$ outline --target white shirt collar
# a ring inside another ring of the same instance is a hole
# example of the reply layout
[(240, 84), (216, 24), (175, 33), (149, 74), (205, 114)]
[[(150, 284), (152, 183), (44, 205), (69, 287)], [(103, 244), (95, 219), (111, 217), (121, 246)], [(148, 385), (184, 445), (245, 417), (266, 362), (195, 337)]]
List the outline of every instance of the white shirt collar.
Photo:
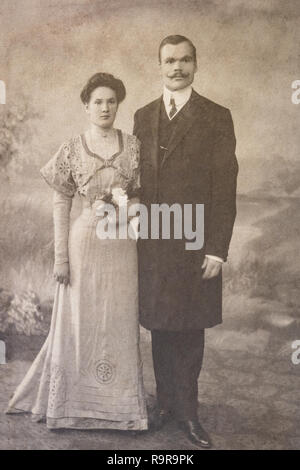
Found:
[(170, 100), (172, 96), (175, 100), (175, 104), (177, 108), (181, 108), (184, 104), (186, 104), (190, 97), (192, 92), (192, 87), (190, 84), (189, 86), (183, 89), (178, 90), (174, 91), (171, 91), (164, 86), (163, 95), (163, 100), (167, 110), (170, 106)]

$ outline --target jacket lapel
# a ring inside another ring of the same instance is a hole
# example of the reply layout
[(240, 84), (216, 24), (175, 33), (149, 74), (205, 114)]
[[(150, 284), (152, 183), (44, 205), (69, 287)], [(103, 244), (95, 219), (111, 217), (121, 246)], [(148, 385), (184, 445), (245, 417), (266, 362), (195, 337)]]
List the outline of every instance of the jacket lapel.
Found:
[(196, 118), (199, 117), (199, 112), (201, 104), (201, 97), (193, 89), (191, 97), (187, 104), (179, 111), (177, 119), (177, 123), (175, 127), (169, 142), (168, 149), (166, 153), (162, 162), (161, 167), (163, 167), (168, 159), (175, 149), (194, 123)]

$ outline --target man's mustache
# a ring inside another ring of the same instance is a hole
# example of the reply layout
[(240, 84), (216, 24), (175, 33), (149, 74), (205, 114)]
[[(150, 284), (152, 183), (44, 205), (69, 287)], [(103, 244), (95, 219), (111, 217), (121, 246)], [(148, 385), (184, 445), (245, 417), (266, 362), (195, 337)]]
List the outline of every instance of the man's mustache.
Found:
[(187, 78), (189, 74), (179, 73), (178, 72), (171, 75), (168, 75), (169, 78)]

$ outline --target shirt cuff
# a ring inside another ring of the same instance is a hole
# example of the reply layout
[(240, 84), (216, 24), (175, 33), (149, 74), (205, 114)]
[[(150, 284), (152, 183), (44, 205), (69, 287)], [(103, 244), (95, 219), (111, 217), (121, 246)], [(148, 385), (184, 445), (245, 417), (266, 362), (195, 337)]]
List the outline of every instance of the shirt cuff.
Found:
[(221, 263), (224, 263), (224, 260), (221, 258), (217, 256), (206, 254), (205, 256), (208, 258), (212, 259)]
[(63, 259), (60, 259), (56, 261), (56, 259), (54, 263), (56, 265), (66, 264), (64, 263), (69, 263), (69, 259), (67, 258)]

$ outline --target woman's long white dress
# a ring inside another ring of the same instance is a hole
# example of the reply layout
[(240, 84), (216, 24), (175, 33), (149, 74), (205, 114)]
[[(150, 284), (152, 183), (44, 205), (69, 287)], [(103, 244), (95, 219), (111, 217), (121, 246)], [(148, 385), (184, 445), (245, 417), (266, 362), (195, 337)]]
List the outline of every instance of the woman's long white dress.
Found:
[[(121, 187), (133, 197), (139, 187), (139, 143), (136, 138), (117, 130), (119, 150), (107, 160), (89, 150), (84, 134), (78, 136), (63, 144), (51, 160), (39, 171), (54, 191), (55, 260), (57, 264), (70, 261), (70, 284), (66, 286), (57, 282), (56, 287), (50, 331), (45, 343), (10, 401), (7, 413), (30, 412), (37, 421), (46, 419), (48, 428), (71, 428), (137, 430), (147, 429), (147, 414), (142, 375), (142, 365), (139, 348), (137, 254), (136, 241), (131, 239), (99, 239), (95, 232), (99, 218), (95, 212), (99, 201), (109, 195), (113, 187)], [(73, 196), (77, 190), (82, 200), (82, 212), (70, 227), (70, 213)]]

